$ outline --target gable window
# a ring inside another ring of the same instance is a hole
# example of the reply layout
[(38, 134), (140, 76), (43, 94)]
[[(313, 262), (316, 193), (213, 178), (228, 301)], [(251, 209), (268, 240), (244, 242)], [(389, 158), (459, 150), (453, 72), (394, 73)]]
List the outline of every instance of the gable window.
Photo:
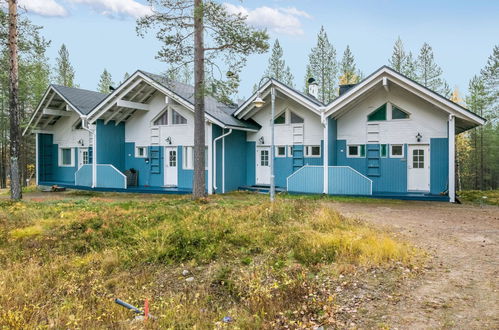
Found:
[(141, 146), (137, 146), (135, 149), (135, 157), (138, 158), (147, 158), (147, 147)]
[(368, 115), (368, 121), (382, 121), (386, 120), (387, 104), (384, 104), (372, 112)]
[(304, 119), (301, 117), (295, 114), (294, 112), (290, 111), (290, 120), (291, 124), (297, 124), (304, 123)]
[(59, 166), (62, 167), (74, 167), (74, 163), (75, 159), (73, 149), (75, 148), (60, 148), (59, 151)]
[(397, 107), (398, 106), (393, 105), (392, 108), (392, 119), (407, 119), (409, 118), (409, 114), (406, 112)]
[(305, 157), (320, 157), (321, 155), (321, 147), (318, 145), (312, 145), (310, 146), (305, 146)]
[(186, 118), (179, 114), (177, 111), (173, 110), (172, 111), (172, 124), (175, 125), (183, 125), (187, 124), (187, 122)]
[(275, 124), (285, 124), (286, 122), (286, 113), (285, 111), (283, 112), (275, 118), (274, 123)]
[(394, 145), (390, 145), (390, 157), (395, 158), (403, 158), (404, 156), (404, 150), (403, 145), (399, 144), (399, 145), (392, 144)]
[(348, 145), (347, 148), (347, 156), (351, 158), (358, 157), (364, 157), (365, 155), (365, 145)]
[(286, 147), (284, 146), (277, 146), (276, 145), (275, 150), (276, 157), (286, 157)]
[(154, 121), (154, 125), (168, 125), (168, 110), (165, 110), (159, 118), (158, 118)]

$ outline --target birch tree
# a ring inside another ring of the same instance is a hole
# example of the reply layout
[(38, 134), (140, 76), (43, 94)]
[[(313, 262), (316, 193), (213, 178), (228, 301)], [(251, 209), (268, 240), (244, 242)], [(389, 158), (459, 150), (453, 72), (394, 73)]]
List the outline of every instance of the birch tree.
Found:
[(309, 57), (309, 62), (307, 66), (305, 80), (305, 92), (308, 92), (308, 78), (315, 78), (319, 88), (319, 100), (324, 103), (328, 103), (332, 101), (336, 94), (336, 82), (338, 71), (338, 64), (336, 58), (336, 51), (332, 44), (329, 42), (327, 34), (323, 26), (321, 29), (317, 37), (317, 44), (311, 51)]
[(206, 81), (210, 81), (211, 91), (215, 90), (222, 95), (229, 95), (235, 91), (239, 85), (239, 74), (246, 62), (246, 57), (253, 53), (262, 53), (268, 50), (268, 36), (266, 31), (254, 29), (246, 24), (246, 17), (239, 13), (229, 13), (226, 6), (213, 0), (147, 0), (151, 6), (152, 14), (139, 19), (137, 23), (137, 31), (140, 36), (144, 36), (147, 31), (154, 30), (157, 39), (163, 44), (156, 57), (178, 69), (187, 64), (194, 66), (194, 163), (193, 198), (197, 199), (205, 196), (205, 96), (209, 91)]
[(285, 63), (283, 50), (280, 44), (278, 39), (276, 39), (273, 46), (270, 58), (269, 59), (268, 66), (264, 74), (267, 77), (273, 78), (291, 87), (295, 86), (294, 85), (294, 77), (289, 66)]

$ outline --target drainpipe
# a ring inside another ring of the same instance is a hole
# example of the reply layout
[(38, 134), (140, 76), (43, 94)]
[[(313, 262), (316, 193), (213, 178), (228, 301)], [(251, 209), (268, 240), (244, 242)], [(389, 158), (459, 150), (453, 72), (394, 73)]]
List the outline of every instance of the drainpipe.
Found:
[(97, 186), (97, 136), (96, 132), (97, 128), (97, 123), (95, 126), (95, 131), (88, 128), (88, 121), (86, 116), (82, 116), (82, 128), (87, 131), (91, 134), (93, 135), (92, 157), (93, 158), (92, 169), (92, 188), (96, 188)]
[(448, 121), (448, 143), (449, 151), (448, 149), (449, 157), (449, 164), (448, 173), (449, 177), (448, 186), (448, 193), (451, 204), (455, 202), (455, 116), (450, 113)]
[[(216, 153), (216, 142), (221, 139), (231, 134), (232, 133), (232, 129), (228, 129), (230, 130), (226, 133), (218, 137), (213, 140), (213, 151), (214, 157), (213, 164), (213, 184), (215, 192), (216, 192), (217, 188), (217, 183), (216, 176), (217, 172), (216, 161), (217, 160)], [(223, 156), (222, 163), (222, 175), (223, 180), (222, 185), (224, 189), (225, 183), (224, 181), (225, 177), (225, 161), (224, 156), (225, 152), (224, 149), (224, 145), (223, 143), (222, 152), (222, 158)]]

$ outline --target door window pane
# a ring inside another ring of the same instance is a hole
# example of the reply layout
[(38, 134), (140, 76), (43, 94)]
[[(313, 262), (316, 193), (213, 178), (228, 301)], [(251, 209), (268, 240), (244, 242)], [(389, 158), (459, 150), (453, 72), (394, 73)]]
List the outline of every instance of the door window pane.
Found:
[(417, 149), (413, 150), (413, 168), (424, 168), (424, 150), (420, 149)]
[(260, 165), (263, 166), (269, 166), (269, 151), (267, 150), (261, 150), (260, 155)]
[(175, 150), (171, 150), (170, 152), (169, 150), (169, 166), (172, 167), (176, 167), (177, 159), (177, 154)]
[(85, 166), (85, 164), (89, 164), (89, 155), (88, 151), (83, 151), (82, 154), (82, 162)]

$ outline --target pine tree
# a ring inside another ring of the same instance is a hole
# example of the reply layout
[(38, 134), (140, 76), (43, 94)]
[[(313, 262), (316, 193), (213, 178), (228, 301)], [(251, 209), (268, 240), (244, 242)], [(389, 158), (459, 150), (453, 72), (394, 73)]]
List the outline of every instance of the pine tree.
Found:
[(412, 53), (410, 51), (406, 57), (405, 64), (402, 69), (401, 73), (413, 80), (417, 80), (417, 61), (414, 57)]
[(123, 78), (123, 82), (127, 80), (130, 76), (131, 75), (127, 72), (126, 71)]
[(279, 42), (277, 38), (272, 49), (271, 57), (269, 58), (268, 67), (264, 75), (268, 77), (273, 78), (291, 87), (295, 86), (293, 82), (294, 78), (288, 65), (287, 67), (285, 60), (283, 58), (283, 50)]
[(489, 57), (485, 67), (481, 71), (481, 76), (483, 77), (484, 87), (487, 103), (487, 108), (484, 114), (485, 117), (494, 121), (497, 123), (499, 116), (499, 45), (496, 45), (493, 50), (493, 53)]
[(393, 48), (393, 52), (391, 57), (389, 60), (389, 66), (398, 72), (403, 73), (403, 71), (406, 65), (407, 61), (407, 55), (404, 49), (404, 46), (400, 36), (399, 36), (395, 43)]
[(417, 63), (417, 81), (426, 87), (438, 93), (444, 94), (448, 94), (449, 89), (442, 77), (443, 72), (441, 68), (436, 64), (434, 60), (434, 56), (432, 48), (428, 43), (424, 43), (422, 47), (418, 56)]
[(314, 78), (319, 86), (319, 95), (318, 99), (324, 103), (328, 103), (334, 99), (336, 87), (335, 87), (338, 70), (338, 66), (336, 58), (336, 51), (333, 46), (329, 41), (324, 27), (322, 27), (317, 37), (317, 44), (311, 51), (309, 58), (309, 64), (307, 65), (305, 81), (306, 91), (308, 91), (308, 78)]
[(57, 63), (56, 68), (56, 79), (57, 84), (62, 85), (68, 87), (76, 87), (74, 80), (75, 76), (75, 72), (69, 60), (69, 53), (67, 47), (63, 43), (58, 53), (59, 55), (57, 59), (56, 58)]
[(100, 77), (100, 80), (98, 84), (97, 91), (104, 94), (108, 94), (110, 91), (110, 87), (114, 87), (114, 83), (112, 79), (112, 76), (107, 69), (104, 69)]
[(361, 74), (356, 68), (355, 59), (350, 49), (348, 44), (344, 52), (343, 57), (340, 64), (340, 84), (344, 85), (345, 84), (355, 84), (359, 82)]

